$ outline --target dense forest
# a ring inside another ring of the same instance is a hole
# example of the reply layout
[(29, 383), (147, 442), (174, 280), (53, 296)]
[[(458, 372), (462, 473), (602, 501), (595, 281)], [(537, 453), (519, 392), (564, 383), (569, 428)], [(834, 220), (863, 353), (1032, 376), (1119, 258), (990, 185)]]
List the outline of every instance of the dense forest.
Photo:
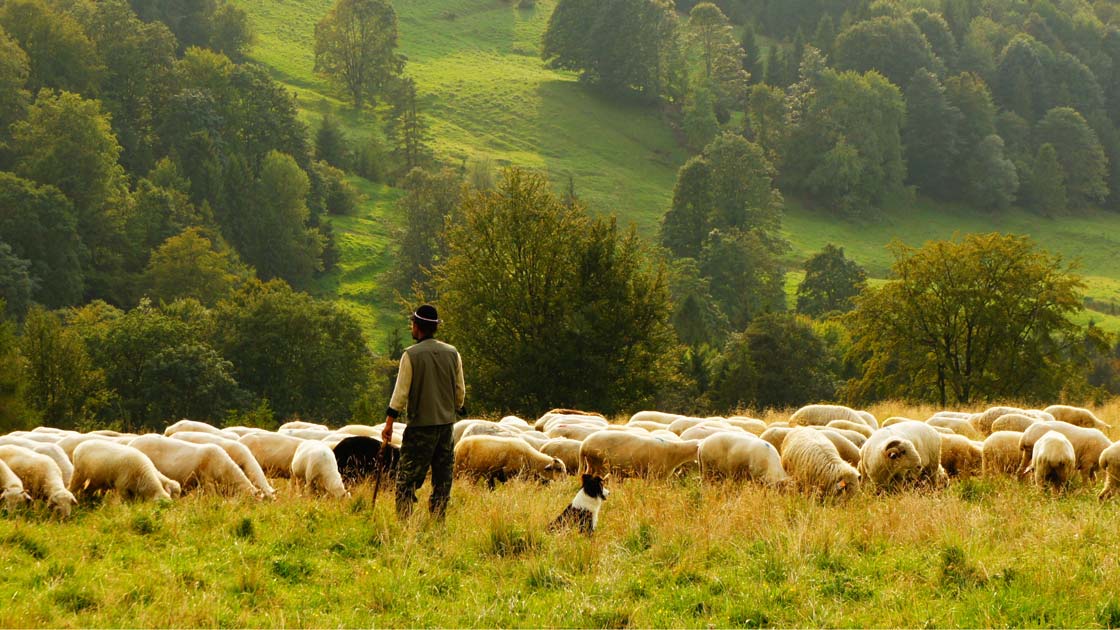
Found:
[(400, 189), (404, 219), (393, 269), (380, 279), (377, 299), (402, 304), (429, 298), (451, 313), (446, 334), (468, 357), (468, 384), (481, 409), (532, 414), (557, 405), (616, 412), (652, 404), (696, 411), (894, 397), (964, 403), (995, 398), (1080, 400), (1120, 392), (1120, 353), (1109, 335), (1068, 321), (1081, 307), (1076, 270), (1027, 238), (992, 235), (968, 237), (918, 250), (896, 247), (892, 283), (869, 287), (864, 271), (831, 244), (806, 262), (793, 309), (787, 311), (787, 244), (781, 233), (784, 199), (794, 195), (824, 215), (873, 221), (881, 209), (922, 195), (994, 214), (1014, 204), (1058, 220), (1092, 206), (1120, 210), (1120, 7), (1115, 2), (983, 0), (908, 1), (730, 0), (713, 4), (656, 0), (558, 0), (541, 43), (541, 63), (574, 72), (598, 98), (636, 101), (668, 119), (691, 157), (681, 168), (655, 244), (585, 206), (575, 179), (559, 192), (539, 173), (479, 161), (457, 164), (432, 150), (421, 91), (398, 47), (397, 17), (389, 0), (338, 0), (317, 24), (302, 25), (315, 38), (315, 69), (374, 122), (365, 138), (348, 137), (329, 115), (315, 130), (301, 122), (295, 97), (247, 55), (255, 36), (246, 13), (227, 1), (4, 0), (0, 8), (0, 284), (5, 319), (0, 335), (0, 426), (101, 424), (154, 425), (179, 416), (267, 424), (296, 415), (330, 420), (369, 419), (383, 404), (405, 328), (383, 332), (388, 352), (378, 357), (352, 315), (313, 288), (341, 260), (331, 218), (356, 213), (362, 202), (352, 178), (382, 181)]

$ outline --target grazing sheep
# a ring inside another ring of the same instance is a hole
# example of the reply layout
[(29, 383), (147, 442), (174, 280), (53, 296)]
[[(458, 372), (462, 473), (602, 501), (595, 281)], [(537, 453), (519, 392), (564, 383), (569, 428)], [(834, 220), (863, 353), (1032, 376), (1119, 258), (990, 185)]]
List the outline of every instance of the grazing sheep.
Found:
[[(576, 424), (605, 427), (608, 423), (605, 418), (598, 414), (582, 412), (567, 412), (571, 410), (555, 410), (542, 415), (534, 424), (532, 427), (539, 431), (547, 433), (551, 427), (561, 424)], [(563, 411), (566, 413), (559, 413)]]
[(1076, 465), (1074, 447), (1066, 436), (1056, 431), (1049, 431), (1037, 440), (1033, 445), (1031, 463), (1025, 472), (1032, 472), (1035, 483), (1041, 487), (1047, 485), (1059, 490), (1064, 488), (1073, 474)]
[(373, 426), (357, 424), (350, 424), (352, 425), (347, 425), (335, 431), (334, 434), (342, 434), (375, 438), (381, 438), (380, 433), (376, 432)]
[(1052, 405), (1043, 410), (1043, 412), (1051, 415), (1054, 420), (1066, 422), (1073, 425), (1086, 428), (1094, 428), (1105, 432), (1110, 430), (1111, 426), (1101, 420), (1090, 410), (1083, 408), (1064, 405)]
[(758, 419), (741, 416), (733, 416), (726, 419), (726, 423), (730, 425), (744, 430), (756, 436), (758, 436), (767, 429), (766, 424), (762, 420)]
[(939, 416), (935, 416), (928, 419), (925, 423), (931, 426), (949, 429), (954, 433), (965, 437), (971, 440), (983, 440), (983, 435), (966, 419), (954, 417)]
[(235, 426), (229, 426), (221, 428), (224, 431), (236, 434), (239, 438), (245, 435), (264, 433), (271, 433), (271, 431), (255, 427)]
[(759, 438), (773, 445), (778, 452), (782, 452), (785, 439), (793, 429), (789, 427), (778, 427), (771, 425)]
[(1019, 445), (1021, 458), (1019, 473), (1024, 474), (1032, 459), (1034, 443), (1049, 431), (1058, 431), (1067, 437), (1073, 446), (1077, 461), (1077, 469), (1087, 481), (1093, 479), (1099, 464), (1100, 453), (1111, 445), (1111, 441), (1099, 430), (1091, 428), (1085, 428), (1059, 421), (1042, 421), (1030, 426), (1021, 436)]
[(137, 449), (105, 440), (89, 440), (78, 445), (74, 450), (73, 462), (76, 469), (69, 489), (74, 493), (107, 489), (114, 489), (125, 499), (138, 498), (144, 500), (170, 500), (171, 496), (165, 487), (161, 475), (148, 457)]
[(1036, 417), (1022, 413), (1011, 413), (1002, 415), (993, 422), (991, 426), (992, 433), (999, 431), (1012, 431), (1023, 432), (1032, 425), (1041, 421)]
[(941, 410), (933, 414), (930, 418), (942, 417), (956, 418), (966, 420), (970, 420), (974, 414), (965, 412), (946, 410)]
[(985, 475), (993, 475), (1000, 474), (1015, 475), (1019, 469), (1020, 455), (1019, 445), (1022, 433), (1013, 431), (999, 431), (991, 434), (984, 440), (982, 450), (982, 470)]
[(667, 430), (668, 425), (657, 422), (640, 420), (638, 421), (633, 421), (629, 422), (624, 426), (641, 429), (651, 432), (658, 430)]
[(630, 424), (637, 422), (651, 422), (663, 425), (666, 427), (674, 421), (682, 416), (679, 414), (675, 414), (657, 411), (639, 411), (631, 416), (628, 422)]
[(577, 424), (557, 424), (550, 427), (545, 433), (550, 438), (565, 438), (583, 441), (589, 436), (606, 428), (606, 425), (592, 425), (575, 423)]
[(525, 476), (532, 476), (546, 482), (559, 478), (566, 474), (567, 470), (563, 461), (538, 451), (519, 438), (495, 436), (472, 436), (463, 438), (455, 447), (455, 470), (457, 474), (470, 476), (475, 479), (486, 479), (492, 488), (495, 481), (505, 481), (512, 477)]
[(869, 428), (876, 430), (880, 427), (878, 422), (875, 416), (869, 412), (864, 410), (856, 410), (856, 412), (862, 418)]
[(912, 422), (917, 421), (910, 418), (898, 416), (892, 416), (883, 421), (880, 428), (886, 428), (898, 424), (905, 422)]
[(843, 460), (853, 466), (858, 466), (861, 459), (860, 448), (838, 431), (814, 426), (810, 428), (818, 430), (832, 442)]
[[(521, 433), (521, 431), (512, 427), (489, 421), (475, 421), (460, 433), (459, 441), (466, 437), (481, 435), (489, 435), (507, 437), (518, 437)], [(454, 437), (454, 427), (453, 429), (453, 439)]]
[(214, 444), (223, 449), (251, 482), (265, 498), (274, 498), (275, 491), (268, 481), (260, 465), (248, 447), (236, 440), (228, 439), (215, 434), (183, 431), (174, 434), (172, 438), (196, 444)]
[(1015, 407), (999, 406), (989, 408), (983, 412), (973, 416), (970, 421), (972, 424), (982, 435), (987, 436), (993, 432), (992, 425), (996, 419), (1004, 415), (1014, 413), (1023, 414), (1025, 410)]
[(978, 474), (982, 471), (983, 459), (983, 442), (971, 440), (964, 436), (956, 434), (948, 435), (940, 435), (941, 442), (940, 457), (942, 467), (950, 477), (962, 477)]
[(543, 445), (547, 443), (551, 439), (545, 434), (532, 429), (521, 433), (516, 436), (529, 444), (539, 451)]
[(290, 421), (280, 425), (276, 432), (286, 432), (292, 430), (315, 430), (329, 433), (331, 431), (329, 427), (323, 424), (311, 423), (303, 421)]
[(862, 423), (856, 423), (846, 420), (834, 420), (825, 425), (827, 428), (851, 431), (861, 434), (865, 438), (870, 437), (874, 430)]
[(680, 436), (666, 429), (651, 431), (648, 436), (670, 441), (681, 441)]
[(283, 430), (278, 430), (278, 434), (285, 435), (302, 439), (320, 441), (330, 436), (334, 433), (330, 430), (310, 429), (287, 429)]
[(852, 444), (858, 449), (865, 443), (868, 438), (859, 432), (843, 429), (832, 428), (827, 426), (813, 426), (814, 430), (819, 430), (831, 432), (844, 438)]
[(847, 496), (857, 491), (859, 486), (860, 474), (856, 469), (842, 459), (835, 446), (824, 433), (807, 428), (795, 428), (785, 436), (781, 457), (781, 465), (799, 487), (806, 491), (827, 496)]
[(26, 501), (31, 499), (30, 495), (25, 491), (22, 481), (3, 460), (0, 460), (0, 499), (6, 509), (14, 509)]
[(344, 485), (334, 452), (326, 445), (320, 442), (310, 441), (305, 441), (298, 446), (293, 456), (290, 469), (292, 480), (298, 484), (306, 483), (308, 488), (313, 491), (317, 490), (336, 499), (350, 496)]
[(42, 433), (55, 434), (64, 436), (71, 433), (75, 433), (72, 431), (46, 426), (38, 426), (31, 430), (31, 433)]
[(265, 434), (252, 434), (240, 437), (239, 442), (247, 446), (264, 472), (271, 477), (289, 477), (292, 459), (296, 450), (304, 440), (290, 436), (276, 433), (267, 433)]
[(73, 506), (77, 504), (77, 500), (64, 484), (61, 471), (52, 458), (23, 447), (9, 444), (0, 446), (0, 458), (22, 482), (25, 490), (31, 497), (46, 500), (62, 517), (68, 517)]
[(700, 443), (698, 457), (701, 476), (707, 479), (727, 478), (735, 480), (743, 480), (754, 481), (772, 486), (780, 486), (791, 482), (781, 464), (781, 458), (774, 446), (749, 433), (735, 433), (725, 432), (710, 436)]
[(538, 450), (542, 453), (551, 457), (559, 459), (564, 463), (567, 473), (571, 475), (577, 474), (579, 467), (579, 451), (583, 442), (566, 438), (557, 438), (549, 440), (543, 445)]
[(699, 426), (707, 422), (707, 419), (694, 417), (684, 417), (682, 416), (673, 421), (666, 429), (681, 436), (685, 431), (694, 427)]
[(62, 475), (63, 483), (68, 486), (73, 474), (73, 464), (62, 448), (54, 443), (38, 442), (18, 437), (9, 436), (0, 437), (0, 444), (11, 444), (27, 448), (37, 453), (50, 457), (58, 466)]
[(941, 436), (934, 428), (921, 421), (896, 423), (877, 430), (861, 449), (861, 461), (859, 470), (864, 479), (881, 488), (890, 489), (898, 483), (922, 482), (939, 484), (944, 473), (940, 466)]
[(874, 417), (870, 421), (858, 412), (848, 407), (837, 405), (805, 405), (788, 418), (790, 426), (826, 425), (833, 420), (846, 420), (851, 422), (865, 424), (871, 427)]
[(680, 469), (698, 467), (697, 459), (698, 441), (673, 441), (650, 436), (608, 431), (602, 431), (593, 434), (583, 441), (580, 452), (580, 472), (604, 476), (610, 473), (616, 473), (621, 476), (646, 476), (660, 478), (669, 477)]
[(724, 423), (707, 422), (688, 429), (682, 432), (679, 437), (683, 440), (696, 440), (701, 441), (714, 434), (727, 432), (738, 433), (746, 433), (746, 431), (737, 427)]
[(76, 432), (64, 433), (54, 433), (19, 431), (15, 431), (2, 436), (6, 438), (17, 438), (25, 441), (29, 441), (42, 444), (56, 444), (65, 438), (71, 435), (81, 435)]
[(179, 483), (183, 490), (196, 486), (212, 486), (223, 491), (253, 496), (258, 494), (258, 490), (223, 448), (214, 444), (198, 444), (152, 434), (134, 439), (130, 446), (145, 454), (162, 474)]
[(527, 421), (515, 416), (505, 416), (499, 420), (498, 424), (515, 428), (521, 431), (528, 431), (532, 428)]
[[(1023, 413), (1038, 420), (1045, 421), (1058, 421), (1053, 415), (1043, 410), (1032, 409), (1026, 410)], [(1077, 423), (1070, 423), (1073, 424)]]
[(399, 449), (389, 446), (382, 448), (382, 442), (378, 439), (365, 436), (349, 436), (340, 441), (332, 447), (338, 466), (339, 472), (345, 482), (352, 485), (381, 473), (395, 475), (400, 457)]
[(93, 440), (112, 441), (109, 437), (100, 435), (82, 434), (68, 436), (57, 442), (58, 446), (63, 449), (64, 453), (73, 461), (73, 454), (77, 446), (85, 442)]
[(186, 419), (182, 419), (166, 427), (164, 435), (169, 437), (181, 432), (205, 433), (222, 437), (227, 439), (236, 440), (239, 436), (235, 433), (220, 429), (204, 422), (195, 421)]
[(1116, 495), (1120, 490), (1120, 442), (1117, 442), (1101, 452), (1098, 461), (1099, 466), (1105, 475), (1105, 482), (1098, 496), (1099, 500), (1104, 501)]

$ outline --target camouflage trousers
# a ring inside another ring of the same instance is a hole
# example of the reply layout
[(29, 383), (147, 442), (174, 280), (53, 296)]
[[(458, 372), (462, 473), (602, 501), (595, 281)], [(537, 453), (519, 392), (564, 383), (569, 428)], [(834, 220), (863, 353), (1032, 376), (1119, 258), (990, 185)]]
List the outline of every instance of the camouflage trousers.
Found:
[(408, 518), (417, 500), (416, 491), (422, 486), (430, 468), (432, 483), (432, 491), (429, 502), (429, 512), (440, 519), (444, 516), (451, 492), (454, 460), (452, 424), (431, 426), (407, 426), (404, 431), (397, 474), (396, 495), (396, 507), (399, 518)]

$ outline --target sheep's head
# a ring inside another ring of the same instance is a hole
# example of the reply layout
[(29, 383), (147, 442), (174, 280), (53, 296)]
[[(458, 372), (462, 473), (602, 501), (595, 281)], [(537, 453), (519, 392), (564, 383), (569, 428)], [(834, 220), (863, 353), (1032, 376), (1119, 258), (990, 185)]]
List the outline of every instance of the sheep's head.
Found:
[(552, 481), (563, 477), (567, 472), (564, 462), (558, 458), (553, 457), (551, 462), (544, 467), (541, 476), (542, 480), (546, 482)]
[(50, 502), (56, 511), (64, 518), (69, 517), (72, 508), (77, 505), (77, 500), (73, 494), (67, 490), (59, 490), (50, 497)]
[(12, 509), (31, 499), (30, 495), (21, 489), (10, 488), (4, 490), (0, 497), (4, 504), (5, 508)]
[(849, 496), (858, 491), (859, 485), (860, 474), (853, 469), (842, 473), (837, 481), (833, 483), (832, 493), (837, 496)]

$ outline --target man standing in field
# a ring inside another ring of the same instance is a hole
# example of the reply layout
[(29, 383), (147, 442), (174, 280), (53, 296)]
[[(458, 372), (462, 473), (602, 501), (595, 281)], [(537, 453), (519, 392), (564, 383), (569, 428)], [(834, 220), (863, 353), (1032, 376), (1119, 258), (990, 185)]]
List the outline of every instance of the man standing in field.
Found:
[(417, 343), (407, 348), (401, 356), (397, 380), (387, 411), (386, 423), (382, 435), (383, 443), (389, 443), (392, 437), (394, 420), (407, 408), (408, 418), (401, 446), (396, 492), (396, 507), (399, 519), (408, 518), (417, 500), (416, 491), (421, 487), (430, 467), (432, 479), (432, 492), (429, 503), (429, 512), (438, 518), (443, 518), (450, 498), (454, 462), (452, 428), (457, 414), (466, 415), (464, 378), (461, 358), (456, 348), (433, 338), (441, 320), (432, 305), (422, 305), (410, 316), (412, 336)]

